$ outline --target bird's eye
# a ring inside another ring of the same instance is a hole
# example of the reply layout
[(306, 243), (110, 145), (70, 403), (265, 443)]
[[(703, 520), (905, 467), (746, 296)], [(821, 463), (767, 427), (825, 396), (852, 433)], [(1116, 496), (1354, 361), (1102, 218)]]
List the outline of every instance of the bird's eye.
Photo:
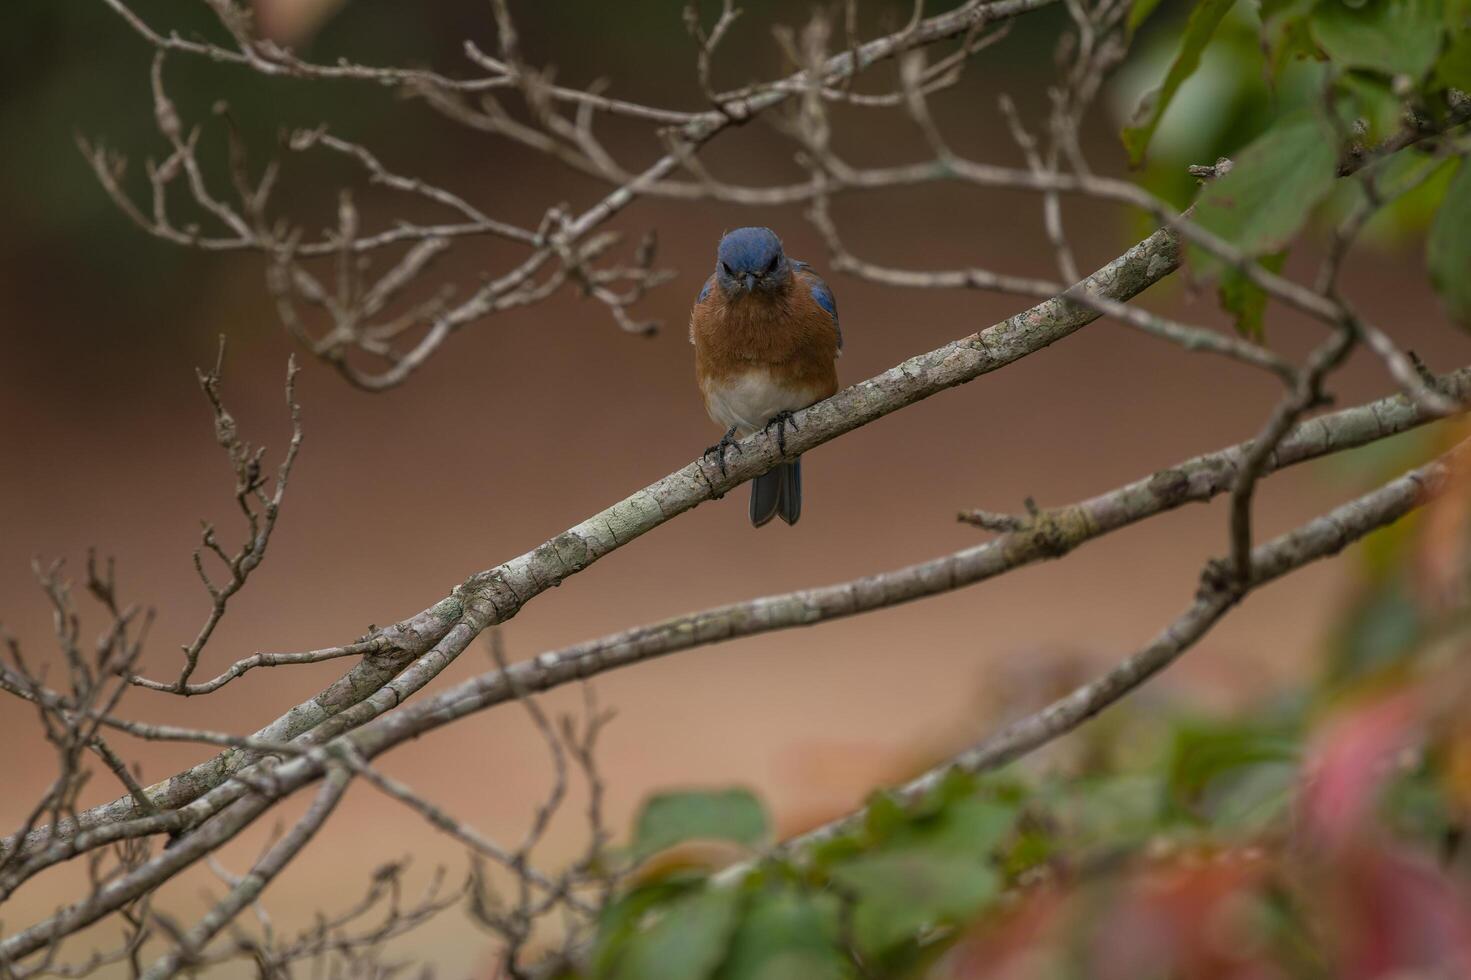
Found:
[(768, 264), (766, 270), (768, 273), (777, 271), (781, 258), (780, 254), (774, 255)]
[(729, 277), (734, 275), (734, 273), (730, 266), (726, 263), (722, 261), (721, 264), (721, 268), (725, 275)]

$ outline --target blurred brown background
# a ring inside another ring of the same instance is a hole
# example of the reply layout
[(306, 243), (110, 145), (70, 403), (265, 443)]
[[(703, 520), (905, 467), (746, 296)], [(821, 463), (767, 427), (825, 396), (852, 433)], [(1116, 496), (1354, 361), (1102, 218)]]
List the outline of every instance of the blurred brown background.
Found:
[[(134, 188), (145, 156), (160, 154), (146, 81), (150, 50), (101, 4), (13, 3), (0, 61), (0, 462), (0, 618), (36, 660), (53, 655), (49, 611), (30, 574), (31, 556), (65, 556), (78, 570), (90, 544), (117, 559), (125, 596), (158, 609), (147, 672), (169, 676), (208, 606), (188, 559), (204, 517), (235, 539), (230, 478), (192, 374), (229, 338), (225, 394), (247, 437), (279, 449), (288, 431), (280, 387), (290, 342), (265, 295), (259, 256), (194, 254), (148, 239), (107, 203), (72, 143), (72, 132), (103, 138), (130, 156)], [(628, 209), (617, 227), (658, 230), (662, 260), (680, 273), (635, 311), (665, 324), (652, 340), (622, 334), (600, 306), (570, 295), (464, 329), (405, 387), (369, 396), (307, 359), (299, 385), (308, 438), (267, 561), (235, 603), (200, 667), (206, 677), (248, 652), (329, 646), (430, 605), (467, 574), (518, 554), (686, 462), (717, 436), (695, 392), (685, 318), (723, 229), (756, 222), (777, 228), (793, 255), (827, 265), (801, 213), (648, 201)], [(1191, 596), (1202, 559), (1224, 550), (1224, 511), (1196, 506), (1089, 545), (1068, 559), (918, 605), (681, 654), (599, 678), (599, 699), (619, 710), (600, 755), (618, 833), (641, 797), (657, 787), (742, 783), (757, 789), (784, 831), (828, 817), (1040, 702), (1080, 662), (1102, 665), (1147, 641)], [(1103, 322), (1012, 368), (909, 409), (809, 454), (802, 524), (750, 529), (743, 491), (659, 529), (535, 601), (504, 630), (514, 658), (709, 605), (864, 575), (975, 543), (979, 532), (954, 522), (958, 508), (1063, 504), (1253, 434), (1272, 406), (1273, 384), (1241, 368)], [(261, 160), (277, 130), (321, 122), (376, 149), (389, 165), (451, 185), (489, 213), (532, 224), (549, 203), (590, 204), (600, 189), (526, 153), (460, 130), (377, 88), (290, 85), (172, 58), (166, 73), (185, 118), (204, 120), (214, 99), (228, 97)], [(858, 254), (915, 268), (967, 264), (1052, 276), (1036, 198), (935, 187), (842, 201), (836, 216)], [(1354, 562), (1319, 565), (1251, 599), (1161, 683), (1209, 706), (1248, 703), (1304, 669), (1354, 584)], [(532, 61), (560, 64), (559, 82), (609, 77), (614, 94), (691, 108), (699, 104), (677, 2), (601, 3), (517, 4)], [(386, 757), (382, 766), (492, 835), (517, 840), (550, 777), (544, 747), (515, 708), (475, 717)], [(374, 864), (412, 854), (416, 882), (439, 862), (461, 869), (460, 848), (369, 788), (356, 788), (327, 832), (266, 897), (282, 928), (360, 895)], [(310, 11), (283, 2), (267, 13), (314, 58), (431, 64), (460, 73), (459, 40), (494, 42), (485, 5), (467, 0), (423, 6), (355, 0), (311, 33)], [(832, 275), (848, 346), (840, 376), (853, 382), (1017, 311), (1026, 301), (983, 294), (896, 293)], [(937, 106), (959, 148), (994, 161), (1019, 162), (994, 106), (1001, 90), (1038, 109), (1059, 19), (1047, 14), (1019, 27)], [(1424, 283), (1414, 235), (1359, 250), (1347, 278), (1364, 311), (1441, 370), (1465, 363), (1471, 346), (1449, 328)], [(249, 731), (337, 676), (342, 665), (257, 672), (205, 700), (132, 692), (121, 709), (135, 718)], [(54, 770), (31, 709), (0, 701), (0, 826), (15, 826)], [(1356, 491), (1369, 467), (1362, 460), (1305, 467), (1271, 479), (1260, 495), (1260, 530), (1273, 534)], [(804, 21), (805, 8), (751, 3), (723, 60), (728, 83), (781, 70), (768, 25)], [(767, 125), (724, 136), (709, 158), (718, 173), (754, 182), (792, 175), (791, 145)], [(362, 184), (352, 171), (293, 156), (277, 206), (310, 228), (328, 220), (338, 186)], [(462, 976), (483, 967), (488, 941), (455, 912), (395, 948)], [(1082, 264), (1096, 268), (1138, 237), (1138, 223), (1116, 211), (1069, 203), (1067, 215)], [(896, 161), (913, 134), (902, 118), (840, 114), (840, 148), (861, 162)], [(77, 877), (59, 872), (0, 908), (7, 926), (25, 925), (75, 894)], [(149, 782), (203, 756), (198, 747), (121, 743)], [(1175, 315), (1221, 326), (1212, 297), (1167, 282), (1144, 299)], [(467, 284), (511, 254), (496, 246), (464, 243), (438, 274)], [(1389, 391), (1383, 372), (1359, 356), (1335, 390), (1344, 404)], [(1270, 315), (1271, 345), (1298, 354), (1320, 337), (1316, 325)], [(213, 879), (201, 874), (175, 882), (162, 907), (190, 920)], [(1105, 106), (1090, 128), (1095, 164), (1115, 173), (1124, 168)], [(157, 25), (203, 30), (200, 12), (157, 1), (135, 7)], [(576, 813), (561, 821), (542, 862), (555, 868), (583, 839)], [(610, 127), (610, 141), (634, 162), (656, 151), (636, 130)], [(364, 221), (390, 222), (403, 202), (362, 190)], [(436, 683), (435, 689), (492, 665), (479, 644)], [(226, 866), (242, 868), (266, 839), (264, 827), (223, 852)], [(900, 23), (908, 5), (864, 4), (867, 29)], [(1216, 141), (1178, 151), (1211, 161), (1233, 136), (1217, 126)], [(93, 777), (87, 803), (118, 795), (106, 774)], [(1311, 269), (1312, 255), (1295, 255), (1288, 271)], [(576, 690), (547, 699), (574, 711)]]

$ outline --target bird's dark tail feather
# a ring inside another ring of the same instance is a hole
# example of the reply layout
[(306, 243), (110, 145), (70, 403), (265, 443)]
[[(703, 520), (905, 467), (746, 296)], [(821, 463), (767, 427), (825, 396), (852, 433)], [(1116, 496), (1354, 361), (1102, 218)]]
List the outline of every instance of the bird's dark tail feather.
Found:
[(801, 511), (801, 471), (799, 459), (779, 464), (771, 470), (753, 480), (750, 504), (750, 518), (753, 525), (759, 527), (767, 523), (774, 517), (778, 516), (789, 525), (793, 525), (798, 521)]

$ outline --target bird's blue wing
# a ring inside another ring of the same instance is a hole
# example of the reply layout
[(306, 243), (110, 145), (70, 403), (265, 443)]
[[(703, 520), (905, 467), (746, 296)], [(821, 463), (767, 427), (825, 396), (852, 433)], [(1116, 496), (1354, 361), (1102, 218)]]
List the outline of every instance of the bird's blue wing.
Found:
[[(705, 282), (700, 291), (697, 298), (696, 307), (703, 303), (709, 296), (715, 281), (713, 273)], [(692, 314), (689, 331), (689, 340), (691, 344), (695, 344), (694, 329), (694, 318)]]
[(806, 263), (794, 261), (793, 265), (803, 274), (813, 300), (832, 317), (835, 330), (837, 334), (837, 348), (841, 352), (843, 348), (843, 340), (835, 298), (830, 288)]

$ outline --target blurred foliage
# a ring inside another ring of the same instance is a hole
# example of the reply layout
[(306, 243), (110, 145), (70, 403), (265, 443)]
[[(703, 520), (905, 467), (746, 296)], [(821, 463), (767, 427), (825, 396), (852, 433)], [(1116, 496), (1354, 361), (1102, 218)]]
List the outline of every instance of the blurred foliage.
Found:
[[(649, 801), (632, 848), (645, 865), (606, 914), (588, 976), (966, 978), (1308, 980), (1471, 976), (1471, 849), (1463, 845), (1471, 803), (1471, 526), (1471, 474), (1464, 465), (1441, 498), (1357, 548), (1362, 583), (1328, 640), (1316, 681), (1245, 714), (1213, 718), (1180, 707), (1171, 716), (1124, 705), (1070, 738), (1084, 745), (1064, 758), (982, 775), (953, 772), (917, 800), (876, 793), (859, 825), (802, 850), (764, 851), (754, 826), (738, 838), (751, 846), (721, 862), (662, 861), (639, 844), (650, 821), (671, 851), (724, 825), (722, 806), (753, 812), (753, 802), (737, 792), (681, 794), (682, 827), (664, 797)], [(1337, 221), (1354, 208), (1378, 209), (1371, 231), (1428, 230), (1428, 270), (1452, 317), (1467, 322), (1471, 298), (1471, 179), (1464, 133), (1375, 155), (1376, 144), (1465, 116), (1471, 5), (1462, 0), (1201, 0), (1185, 9), (1139, 0), (1129, 23), (1139, 47), (1119, 86), (1137, 96), (1155, 79), (1121, 138), (1150, 188), (1182, 205), (1193, 201), (1198, 222), (1253, 260), (1278, 270), (1289, 246), (1316, 220)], [(1471, 433), (1447, 424), (1354, 456), (1342, 482), (1350, 484), (1401, 471), (1406, 457), (1442, 451)], [(1238, 271), (1192, 247), (1187, 261), (1195, 278), (1218, 281), (1223, 302), (1245, 332), (1261, 333), (1264, 298)], [(1206, 163), (1231, 157), (1203, 186), (1183, 178), (1186, 163)], [(1361, 159), (1374, 184), (1336, 179), (1345, 158)]]
[[(1462, 845), (1471, 808), (1471, 604), (1471, 473), (1463, 469), (1417, 522), (1386, 529), (1359, 550), (1363, 585), (1328, 643), (1318, 681), (1239, 715), (1209, 716), (1181, 707), (1170, 713), (1123, 704), (1070, 737), (1085, 744), (1067, 755), (979, 776), (953, 771), (916, 800), (877, 792), (857, 825), (799, 851), (770, 852), (760, 806), (742, 790), (690, 791), (651, 798), (638, 818), (630, 850), (645, 866), (606, 911), (586, 977), (761, 978), (905, 977), (932, 980), (1164, 980), (1309, 980), (1471, 976), (1471, 849)], [(711, 836), (734, 837), (751, 846), (724, 858), (734, 869), (666, 862), (646, 851), (653, 839), (671, 851)], [(1394, 460), (1387, 454), (1362, 454), (1356, 479), (1369, 480)], [(1428, 439), (1447, 446), (1469, 435), (1464, 424), (1432, 432)]]
[[(1135, 165), (1150, 160), (1142, 178), (1147, 187), (1182, 207), (1194, 197), (1198, 222), (1274, 272), (1283, 262), (1283, 251), (1316, 213), (1333, 222), (1363, 202), (1361, 185), (1332, 195), (1335, 207), (1319, 208), (1334, 188), (1336, 167), (1344, 153), (1364, 154), (1400, 133), (1425, 130), (1466, 117), (1471, 108), (1466, 79), (1471, 75), (1471, 6), (1460, 0), (1202, 0), (1190, 5), (1181, 29), (1150, 34), (1121, 76), (1120, 99), (1134, 120), (1120, 131), (1123, 144)], [(1450, 176), (1458, 164), (1433, 143), (1406, 148), (1368, 164), (1384, 207), (1371, 233), (1431, 227), (1428, 261), (1431, 280), (1452, 319), (1471, 327), (1471, 175)], [(1188, 260), (1193, 277), (1219, 282), (1222, 303), (1244, 334), (1261, 335), (1264, 296), (1242, 276), (1193, 247)], [(1190, 163), (1209, 163), (1226, 155), (1235, 167), (1197, 193), (1185, 170)], [(1157, 0), (1136, 1), (1130, 28), (1150, 27), (1161, 15)], [(1443, 153), (1427, 163), (1426, 153)]]
[(703, 839), (729, 840), (744, 844), (757, 844), (767, 835), (767, 821), (764, 808), (754, 795), (744, 789), (733, 789), (723, 793), (665, 793), (652, 798), (642, 807), (631, 851), (634, 859), (641, 859), (686, 840)]
[[(1144, 118), (1140, 125), (1125, 127), (1122, 137), (1132, 162), (1137, 164), (1142, 160), (1161, 119), (1184, 82), (1199, 69), (1202, 54), (1236, 0), (1202, 0), (1193, 6), (1179, 43), (1179, 47), (1159, 88), (1148, 93), (1139, 106), (1139, 114)], [(1146, 0), (1146, 4), (1135, 4), (1129, 24), (1133, 30), (1158, 4), (1157, 0)]]
[(1457, 170), (1445, 189), (1443, 202), (1434, 220), (1428, 244), (1428, 262), (1432, 281), (1444, 299), (1450, 314), (1463, 324), (1471, 324), (1471, 248), (1471, 173), (1471, 168), (1464, 158), (1456, 162)]

